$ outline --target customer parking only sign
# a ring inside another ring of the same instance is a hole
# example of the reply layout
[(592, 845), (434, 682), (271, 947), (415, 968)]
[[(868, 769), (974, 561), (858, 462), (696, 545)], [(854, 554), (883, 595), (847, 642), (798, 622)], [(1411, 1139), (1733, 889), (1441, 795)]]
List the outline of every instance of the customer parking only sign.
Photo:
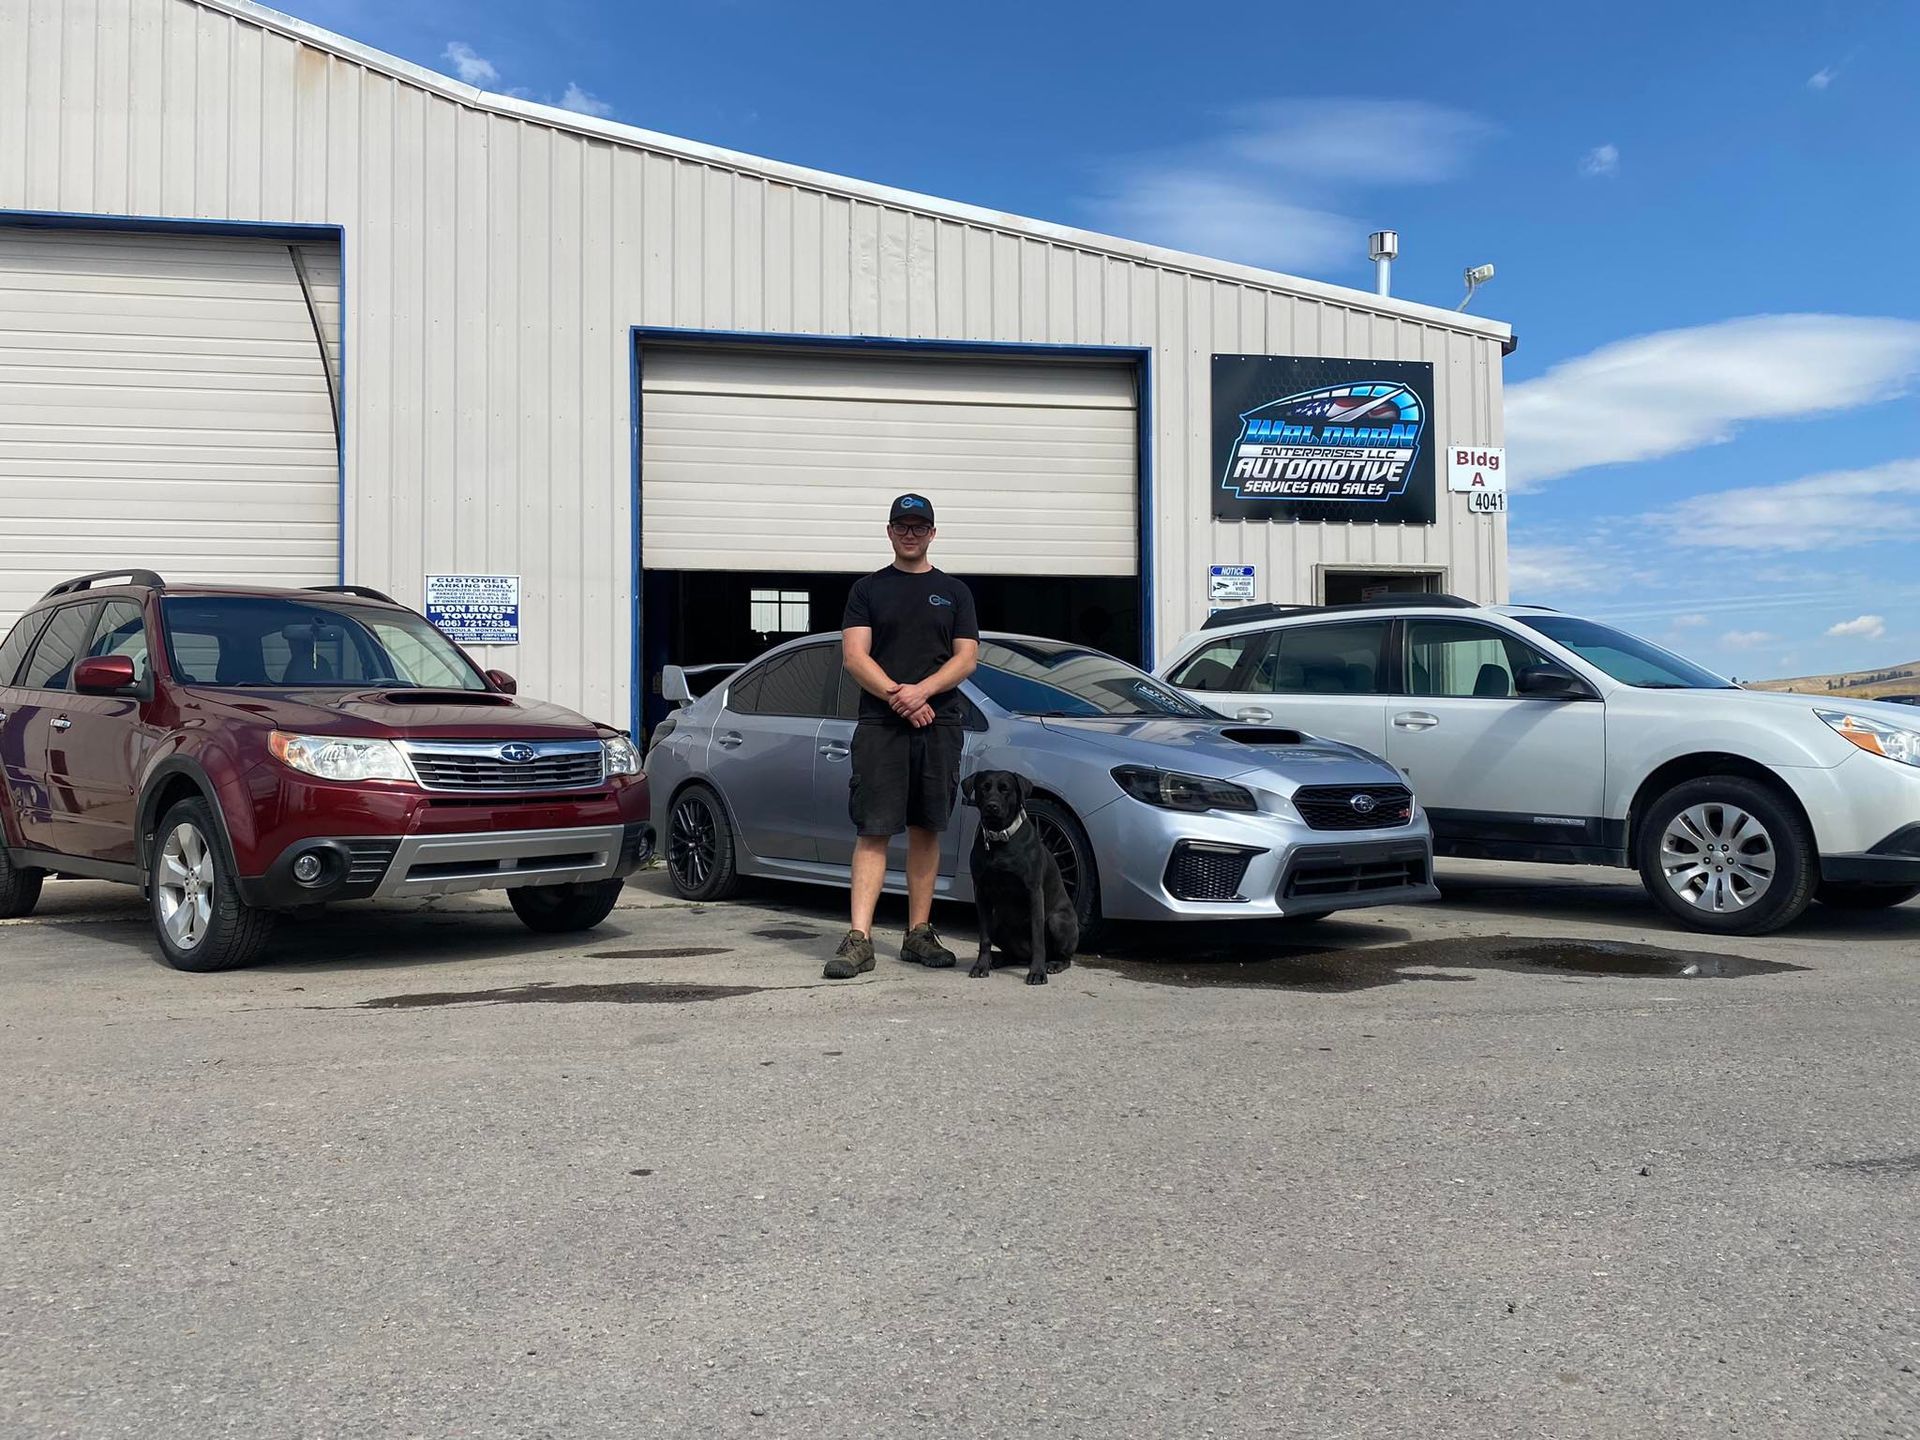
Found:
[(1431, 425), (1433, 376), (1430, 362), (1216, 354), (1212, 358), (1213, 514), (1216, 519), (1433, 524), (1436, 518), (1435, 463)]
[(519, 597), (519, 575), (456, 574), (426, 576), (426, 615), (431, 623), (451, 639), (463, 645), (518, 645), (520, 636)]

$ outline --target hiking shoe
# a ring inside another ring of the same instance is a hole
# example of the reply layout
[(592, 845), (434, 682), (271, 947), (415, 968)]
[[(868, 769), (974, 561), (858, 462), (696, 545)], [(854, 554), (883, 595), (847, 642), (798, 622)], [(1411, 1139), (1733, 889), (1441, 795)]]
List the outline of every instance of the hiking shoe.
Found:
[(869, 935), (850, 929), (831, 959), (825, 965), (822, 977), (830, 979), (845, 979), (873, 970), (875, 963), (873, 946)]
[(904, 962), (918, 964), (931, 968), (950, 968), (956, 964), (956, 956), (941, 944), (931, 923), (915, 927), (907, 932), (902, 945), (901, 958)]

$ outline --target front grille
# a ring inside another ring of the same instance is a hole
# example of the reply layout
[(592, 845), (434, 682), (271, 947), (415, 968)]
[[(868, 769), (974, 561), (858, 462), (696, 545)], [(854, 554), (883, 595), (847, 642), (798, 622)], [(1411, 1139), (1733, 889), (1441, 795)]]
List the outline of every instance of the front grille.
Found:
[(398, 840), (365, 840), (345, 842), (350, 857), (343, 884), (350, 886), (376, 885), (383, 879), (398, 847)]
[(1245, 900), (1239, 890), (1252, 858), (1261, 851), (1233, 847), (1204, 845), (1182, 840), (1174, 849), (1165, 872), (1164, 883), (1169, 893), (1181, 901), (1228, 901)]
[(533, 745), (534, 759), (517, 763), (501, 758), (502, 742), (475, 745), (405, 745), (408, 757), (421, 784), (428, 789), (462, 791), (517, 791), (575, 789), (602, 784), (604, 753), (597, 742)]
[(1422, 857), (1409, 856), (1363, 861), (1317, 860), (1300, 863), (1289, 875), (1282, 895), (1287, 899), (1311, 899), (1391, 890), (1427, 884), (1429, 863)]
[[(1396, 827), (1411, 823), (1413, 812), (1413, 797), (1406, 786), (1395, 784), (1304, 787), (1293, 795), (1293, 803), (1309, 826), (1317, 830), (1364, 830)], [(1360, 807), (1356, 808), (1355, 800), (1365, 796)]]

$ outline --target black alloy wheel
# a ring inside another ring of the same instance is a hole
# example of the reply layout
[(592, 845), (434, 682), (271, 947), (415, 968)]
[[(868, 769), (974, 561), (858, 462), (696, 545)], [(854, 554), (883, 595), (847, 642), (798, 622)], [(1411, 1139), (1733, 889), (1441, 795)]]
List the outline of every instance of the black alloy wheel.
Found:
[(707, 901), (727, 898), (736, 892), (740, 881), (735, 869), (735, 851), (730, 822), (718, 797), (705, 786), (695, 784), (674, 799), (670, 815), (665, 849), (668, 873), (675, 890), (684, 899)]

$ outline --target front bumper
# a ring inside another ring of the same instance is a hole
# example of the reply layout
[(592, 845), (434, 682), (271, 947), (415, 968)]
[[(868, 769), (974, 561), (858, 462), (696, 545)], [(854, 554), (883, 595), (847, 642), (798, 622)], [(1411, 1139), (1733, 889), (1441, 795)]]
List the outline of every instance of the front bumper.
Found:
[(1821, 877), (1825, 880), (1838, 883), (1901, 885), (1920, 884), (1920, 821), (1902, 827), (1864, 853), (1821, 855), (1820, 860)]

